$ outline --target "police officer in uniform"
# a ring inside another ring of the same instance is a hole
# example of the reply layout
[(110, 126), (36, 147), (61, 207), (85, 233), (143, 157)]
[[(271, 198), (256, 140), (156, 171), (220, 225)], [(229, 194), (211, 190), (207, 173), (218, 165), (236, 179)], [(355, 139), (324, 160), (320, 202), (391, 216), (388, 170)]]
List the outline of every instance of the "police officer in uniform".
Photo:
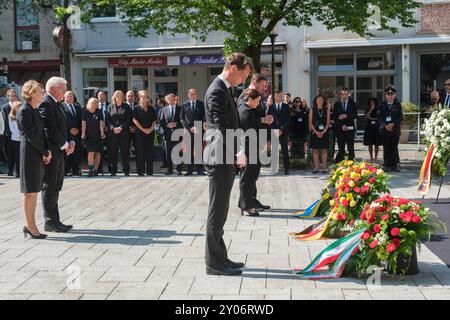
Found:
[(398, 148), (400, 133), (401, 135), (400, 126), (403, 120), (403, 115), (401, 103), (396, 98), (396, 88), (392, 85), (388, 85), (385, 89), (385, 101), (381, 103), (378, 114), (378, 118), (380, 125), (380, 133), (383, 143), (384, 162), (385, 170), (388, 172), (394, 171), (399, 173), (398, 165), (400, 161)]

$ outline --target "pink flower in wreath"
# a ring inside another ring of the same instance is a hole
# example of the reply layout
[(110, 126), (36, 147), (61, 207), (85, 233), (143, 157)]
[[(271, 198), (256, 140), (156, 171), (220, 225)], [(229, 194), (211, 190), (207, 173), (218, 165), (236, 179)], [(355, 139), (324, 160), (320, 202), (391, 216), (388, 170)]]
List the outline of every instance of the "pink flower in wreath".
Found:
[(345, 207), (347, 207), (349, 205), (349, 201), (346, 199), (345, 199), (340, 203)]
[(376, 182), (376, 178), (374, 177), (373, 177), (369, 179), (369, 183), (373, 184), (374, 183)]
[(396, 246), (392, 243), (387, 246), (387, 250), (388, 252), (392, 252), (396, 250)]
[(365, 241), (369, 239), (371, 235), (371, 233), (367, 231), (365, 231), (362, 236), (362, 239)]
[(391, 231), (391, 235), (395, 237), (399, 235), (400, 231), (400, 229), (398, 228), (393, 228)]
[(390, 218), (389, 214), (384, 214), (386, 215), (383, 215), (381, 219), (384, 221), (390, 220), (388, 219)]
[(412, 222), (417, 223), (421, 222), (421, 217), (419, 216), (413, 216), (412, 218)]
[(397, 238), (393, 238), (392, 243), (396, 246), (394, 247), (399, 247), (401, 243), (401, 241)]
[(375, 233), (379, 233), (381, 230), (381, 226), (378, 224), (376, 224), (373, 229)]
[(377, 240), (373, 240), (370, 244), (369, 247), (373, 249), (374, 248), (378, 245), (378, 241)]

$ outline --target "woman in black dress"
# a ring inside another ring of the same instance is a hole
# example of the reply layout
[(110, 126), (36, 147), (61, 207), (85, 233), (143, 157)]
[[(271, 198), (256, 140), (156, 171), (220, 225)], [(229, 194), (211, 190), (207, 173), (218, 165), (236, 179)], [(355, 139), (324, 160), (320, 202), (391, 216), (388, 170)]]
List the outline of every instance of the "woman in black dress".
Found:
[(151, 106), (148, 92), (144, 90), (138, 92), (139, 105), (134, 108), (133, 115), (133, 122), (137, 128), (135, 137), (136, 143), (136, 160), (137, 172), (139, 176), (143, 176), (145, 172), (148, 175), (153, 175), (153, 157), (154, 139), (155, 135), (154, 130), (157, 119), (157, 111)]
[(131, 138), (130, 127), (132, 119), (132, 114), (131, 109), (125, 101), (123, 92), (117, 89), (112, 96), (112, 102), (108, 107), (106, 114), (105, 124), (108, 130), (108, 157), (111, 170), (111, 175), (115, 176), (117, 172), (118, 163), (117, 159), (120, 146), (120, 151), (122, 162), (123, 171), (125, 176), (129, 176), (130, 172), (130, 167), (129, 163), (130, 155), (130, 142)]
[(98, 175), (98, 170), (101, 159), (101, 155), (103, 146), (102, 140), (105, 139), (104, 128), (104, 124), (102, 112), (98, 107), (100, 102), (95, 98), (90, 98), (88, 102), (85, 110), (83, 110), (82, 119), (82, 139), (84, 142), (85, 147), (88, 154), (88, 166), (89, 172), (88, 176), (90, 177)]
[[(379, 132), (379, 122), (377, 117), (378, 107), (378, 102), (376, 98), (371, 98), (368, 102), (369, 105), (366, 111), (365, 116), (367, 122), (364, 134), (364, 145), (369, 146), (370, 162), (376, 162), (378, 157), (379, 147), (382, 143), (381, 138)], [(373, 150), (375, 145), (375, 155)]]
[(291, 117), (291, 131), (293, 139), (293, 155), (300, 155), (300, 143), (304, 142), (303, 143), (303, 149), (304, 155), (301, 155), (306, 157), (307, 152), (308, 148), (308, 141), (307, 137), (309, 132), (309, 127), (308, 123), (309, 113), (307, 106), (303, 105), (302, 101), (299, 97), (295, 97), (293, 101), (293, 111)]
[(22, 97), (26, 102), (20, 109), (17, 116), (17, 120), (20, 132), (20, 190), (24, 195), (24, 207), (26, 219), (26, 225), (23, 229), (24, 236), (30, 235), (34, 239), (43, 239), (48, 236), (40, 233), (36, 225), (35, 215), (37, 199), (37, 194), (41, 191), (43, 186), (44, 166), (49, 164), (51, 160), (51, 152), (48, 148), (44, 127), (44, 122), (40, 115), (38, 108), (43, 99), (45, 92), (42, 85), (33, 80), (29, 80), (22, 86)]
[[(240, 181), (240, 197), (239, 206), (241, 209), (241, 214), (243, 215), (244, 211), (250, 216), (259, 216), (259, 211), (255, 208), (256, 204), (254, 198), (257, 193), (256, 181), (258, 177), (261, 165), (259, 157), (259, 141), (257, 141), (255, 147), (255, 141), (251, 140), (247, 136), (245, 143), (245, 151), (248, 162), (243, 171)], [(238, 108), (239, 115), (240, 127), (245, 133), (248, 130), (255, 130), (255, 138), (258, 140), (258, 134), (261, 124), (261, 119), (256, 112), (256, 108), (260, 105), (260, 93), (255, 89), (246, 89), (244, 92), (244, 98), (245, 104), (240, 104)]]
[(328, 147), (329, 140), (328, 135), (328, 130), (330, 126), (330, 113), (325, 96), (321, 94), (315, 97), (312, 108), (309, 113), (309, 128), (311, 132), (310, 137), (310, 144), (313, 154), (313, 173), (317, 173), (319, 170), (319, 152), (322, 160), (322, 173), (327, 173)]

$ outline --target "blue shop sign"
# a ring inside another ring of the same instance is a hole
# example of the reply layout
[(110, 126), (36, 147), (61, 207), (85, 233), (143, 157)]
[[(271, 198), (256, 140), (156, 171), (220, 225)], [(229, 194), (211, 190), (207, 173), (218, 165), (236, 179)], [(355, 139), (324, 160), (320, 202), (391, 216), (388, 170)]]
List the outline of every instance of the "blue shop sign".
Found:
[(188, 56), (182, 56), (180, 60), (182, 66), (183, 65), (199, 65), (212, 64), (223, 65), (225, 61), (225, 58), (221, 55), (190, 55)]

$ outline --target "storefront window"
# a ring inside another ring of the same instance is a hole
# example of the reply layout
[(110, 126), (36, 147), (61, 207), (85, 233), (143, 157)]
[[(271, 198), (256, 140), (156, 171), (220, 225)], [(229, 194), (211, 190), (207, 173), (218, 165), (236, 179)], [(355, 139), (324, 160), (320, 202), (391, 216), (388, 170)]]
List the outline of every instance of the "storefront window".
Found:
[(177, 95), (178, 89), (178, 82), (157, 82), (155, 85), (156, 94), (162, 96), (173, 93), (173, 94)]
[(125, 93), (128, 89), (127, 72), (127, 68), (114, 68), (114, 91), (119, 90), (120, 90)]
[(353, 95), (354, 87), (354, 80), (353, 76), (322, 76), (318, 78), (318, 84), (317, 93), (325, 95), (328, 101), (332, 104), (338, 99), (339, 95), (339, 91), (341, 87), (346, 87), (350, 90), (350, 94)]
[(420, 56), (420, 102), (421, 106), (429, 105), (430, 99), (430, 93), (434, 90), (438, 90), (441, 96), (445, 93), (445, 89), (444, 84), (446, 80), (450, 78), (450, 54), (446, 53), (447, 54), (424, 54)]
[(388, 52), (372, 55), (374, 54), (357, 54), (357, 71), (376, 70), (395, 70), (395, 52), (389, 51)]
[(341, 71), (339, 72), (348, 71), (353, 71), (353, 55), (346, 55), (342, 56), (320, 56), (318, 59), (318, 72), (332, 72)]
[(84, 102), (87, 103), (88, 99), (94, 96), (97, 90), (101, 89), (108, 93), (107, 76), (107, 68), (82, 68), (83, 78), (83, 88)]
[[(263, 101), (265, 101), (266, 100), (268, 96), (272, 94), (272, 76), (271, 65), (269, 64), (262, 63), (261, 66), (261, 74), (263, 74), (268, 80), (268, 84), (265, 91), (264, 91), (262, 95), (263, 97)], [(275, 87), (275, 91), (278, 90), (283, 90), (282, 85), (282, 63), (275, 63), (275, 79), (274, 83)]]
[(148, 68), (132, 68), (132, 90), (136, 92), (142, 90), (147, 90), (149, 86), (148, 73)]
[(154, 76), (157, 77), (178, 77), (178, 68), (156, 68), (158, 69), (154, 69)]

